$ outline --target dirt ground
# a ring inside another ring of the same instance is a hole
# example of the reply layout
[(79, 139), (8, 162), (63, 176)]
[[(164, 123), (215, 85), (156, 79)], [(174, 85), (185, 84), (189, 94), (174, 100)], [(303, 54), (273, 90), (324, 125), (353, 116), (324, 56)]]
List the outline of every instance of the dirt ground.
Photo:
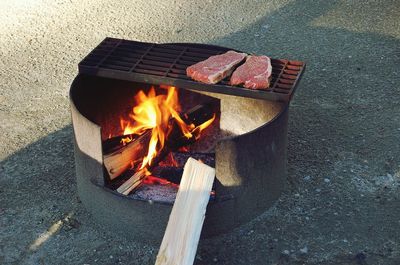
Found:
[(48, 0), (10, 1), (0, 0), (0, 252), (0, 264), (153, 264), (159, 247), (119, 238), (96, 225), (77, 198), (68, 96), (69, 87), (77, 71), (77, 63), (106, 36), (157, 42), (195, 42), (216, 44), (273, 57), (303, 60), (309, 65), (290, 107), (288, 161), (289, 171), (287, 188), (275, 205), (255, 220), (227, 234), (214, 239), (201, 241), (195, 264), (400, 264), (400, 71), (400, 4), (397, 0), (387, 1), (297, 1), (293, 0), (247, 1), (210, 0), (206, 1), (154, 1)]

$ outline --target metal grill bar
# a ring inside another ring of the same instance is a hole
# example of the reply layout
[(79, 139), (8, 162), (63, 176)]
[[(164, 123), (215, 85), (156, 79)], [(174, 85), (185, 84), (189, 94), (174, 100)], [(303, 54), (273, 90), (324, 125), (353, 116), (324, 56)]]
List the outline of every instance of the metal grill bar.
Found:
[(273, 70), (270, 88), (266, 90), (253, 90), (242, 87), (230, 86), (228, 78), (214, 85), (205, 84), (192, 80), (186, 76), (186, 68), (213, 55), (220, 54), (232, 49), (212, 45), (180, 43), (178, 44), (161, 44), (147, 43), (110, 38), (106, 38), (90, 53), (79, 63), (79, 73), (131, 81), (149, 83), (156, 85), (172, 85), (181, 88), (240, 96), (286, 102), (290, 101), (305, 68), (305, 62), (277, 59), (271, 59), (272, 66)]

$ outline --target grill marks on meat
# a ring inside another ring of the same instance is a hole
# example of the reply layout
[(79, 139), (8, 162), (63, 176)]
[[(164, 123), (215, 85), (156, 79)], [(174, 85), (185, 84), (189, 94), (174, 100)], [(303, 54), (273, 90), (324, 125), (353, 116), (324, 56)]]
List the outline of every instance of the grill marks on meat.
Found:
[(245, 59), (247, 55), (246, 53), (240, 53), (233, 51), (229, 51), (223, 54), (212, 56), (205, 60), (188, 67), (186, 70), (187, 75), (193, 79), (204, 83), (211, 84), (215, 84), (222, 80), (231, 74), (235, 67)]
[(245, 63), (237, 68), (232, 75), (230, 81), (230, 85), (239, 85), (243, 84), (244, 87), (251, 89), (265, 89), (269, 87), (272, 72), (272, 68), (270, 58), (266, 56), (251, 56), (250, 54), (247, 58)]

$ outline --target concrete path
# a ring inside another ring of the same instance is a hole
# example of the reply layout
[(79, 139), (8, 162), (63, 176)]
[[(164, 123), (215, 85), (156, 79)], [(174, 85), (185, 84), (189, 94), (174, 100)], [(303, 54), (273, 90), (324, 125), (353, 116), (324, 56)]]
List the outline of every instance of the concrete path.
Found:
[(191, 1), (130, 1), (0, 0), (0, 264), (153, 264), (159, 247), (127, 241), (96, 227), (77, 198), (68, 97), (69, 86), (77, 72), (77, 63), (106, 36), (157, 42), (196, 42), (217, 44), (278, 58), (289, 58), (307, 61), (308, 68), (291, 104), (289, 139), (289, 170), (288, 187), (276, 205), (259, 218), (227, 235), (201, 242), (195, 264), (400, 264), (400, 86), (400, 19), (400, 4), (397, 0), (379, 1), (229, 1), (225, 0)]

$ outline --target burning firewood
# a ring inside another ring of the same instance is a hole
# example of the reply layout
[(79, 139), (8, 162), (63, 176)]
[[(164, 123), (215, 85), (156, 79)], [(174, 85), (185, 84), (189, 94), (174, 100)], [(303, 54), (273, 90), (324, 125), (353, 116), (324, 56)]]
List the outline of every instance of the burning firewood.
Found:
[(128, 169), (133, 166), (132, 164), (141, 162), (142, 158), (146, 155), (151, 135), (151, 131), (148, 131), (143, 134), (138, 136), (127, 144), (112, 152), (103, 156), (104, 165), (108, 173), (111, 180), (112, 180), (119, 176)]
[[(108, 173), (111, 181), (133, 166), (132, 164), (138, 164), (142, 162), (143, 157), (145, 157), (148, 150), (149, 143), (153, 132), (149, 130), (143, 134), (135, 137), (128, 143), (124, 145), (120, 144), (118, 140), (123, 138), (123, 136), (113, 138), (105, 141), (102, 146), (107, 146), (107, 150), (112, 150), (112, 152), (103, 156), (104, 165)], [(174, 118), (169, 121), (172, 127), (170, 135), (166, 142), (166, 147), (168, 150), (175, 150), (181, 147), (189, 144), (195, 141), (197, 136), (201, 130), (200, 126), (207, 127), (211, 121), (212, 123), (215, 114), (209, 105), (205, 104), (206, 105), (198, 105), (181, 115), (184, 122), (196, 126), (193, 130), (193, 135), (190, 139), (186, 137), (180, 132), (178, 124), (177, 125)], [(116, 145), (116, 148), (111, 145)]]
[(162, 160), (155, 166), (151, 170), (152, 175), (173, 183), (179, 185), (182, 177), (183, 171), (184, 166), (189, 157), (202, 161), (203, 163), (212, 167), (215, 167), (215, 153), (206, 153), (184, 152), (177, 152), (171, 152)]
[[(200, 136), (201, 132), (215, 120), (216, 116), (214, 109), (207, 104), (203, 105), (198, 105), (182, 115), (177, 111), (180, 109), (177, 91), (175, 87), (167, 87), (167, 94), (163, 93), (157, 95), (153, 86), (147, 94), (142, 90), (137, 93), (135, 97), (136, 104), (129, 116), (130, 120), (120, 120), (124, 135), (129, 134), (140, 135), (138, 138), (124, 146), (119, 150), (109, 155), (104, 156), (104, 164), (110, 176), (111, 180), (116, 177), (129, 168), (135, 168), (138, 164), (135, 159), (142, 157), (138, 171), (116, 190), (126, 195), (138, 186), (145, 177), (145, 172), (155, 165), (161, 158), (170, 152), (196, 141)], [(147, 132), (149, 136), (143, 137)], [(143, 155), (143, 149), (147, 154)], [(143, 147), (146, 145), (147, 141), (147, 148)]]
[(170, 215), (168, 223), (159, 252), (157, 256), (156, 265), (171, 265), (184, 264), (186, 265), (193, 264), (201, 231), (205, 217), (206, 208), (209, 200), (210, 194), (215, 176), (215, 169), (204, 164), (190, 157), (185, 165), (181, 182), (173, 208)]

